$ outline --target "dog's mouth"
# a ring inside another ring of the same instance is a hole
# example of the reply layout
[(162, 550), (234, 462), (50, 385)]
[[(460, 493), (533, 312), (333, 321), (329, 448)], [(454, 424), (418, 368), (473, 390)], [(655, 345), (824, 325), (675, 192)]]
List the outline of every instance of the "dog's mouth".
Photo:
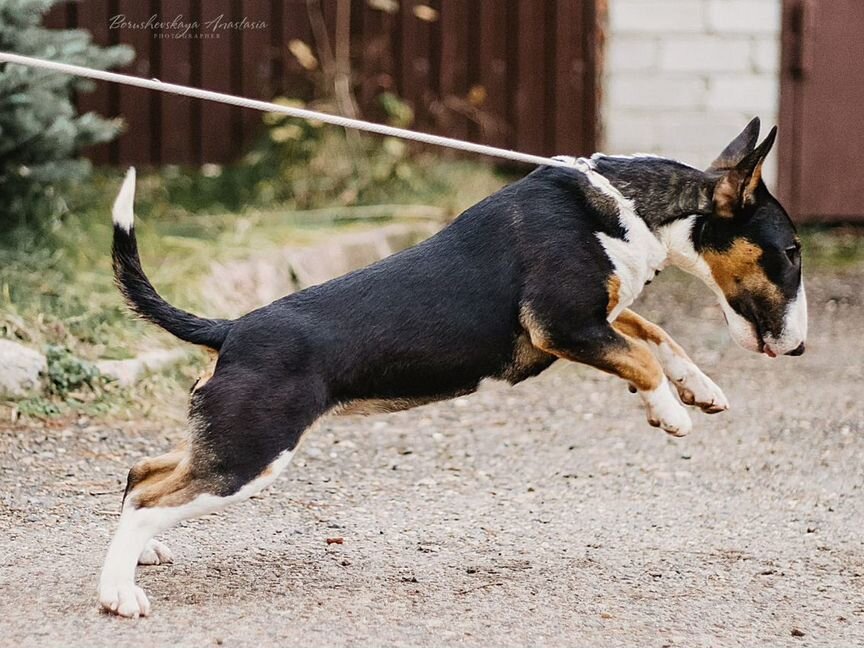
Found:
[(776, 358), (777, 354), (768, 344), (765, 339), (765, 329), (758, 320), (757, 320), (753, 327), (757, 341), (759, 353), (765, 354), (770, 358)]
[(759, 352), (764, 354), (771, 358), (776, 358), (778, 354), (769, 347), (760, 334), (758, 338), (759, 346)]

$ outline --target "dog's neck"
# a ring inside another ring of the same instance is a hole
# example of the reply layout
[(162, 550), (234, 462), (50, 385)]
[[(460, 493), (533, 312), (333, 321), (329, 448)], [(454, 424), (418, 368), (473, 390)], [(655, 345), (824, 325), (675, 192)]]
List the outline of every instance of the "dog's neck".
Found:
[(675, 221), (696, 214), (709, 214), (712, 207), (713, 179), (707, 174), (697, 169), (669, 159), (649, 156), (609, 156), (597, 154), (590, 159), (595, 170), (607, 179), (612, 186), (633, 203), (636, 212), (653, 232)]

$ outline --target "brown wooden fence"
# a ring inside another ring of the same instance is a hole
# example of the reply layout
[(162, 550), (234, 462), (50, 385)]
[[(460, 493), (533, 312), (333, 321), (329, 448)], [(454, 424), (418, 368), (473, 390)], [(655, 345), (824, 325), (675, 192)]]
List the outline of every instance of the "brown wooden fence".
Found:
[[(128, 73), (267, 100), (280, 95), (309, 99), (322, 92), (322, 71), (304, 68), (303, 43), (326, 64), (327, 40), (332, 51), (340, 24), (349, 27), (351, 83), (363, 116), (375, 120), (384, 119), (379, 98), (383, 91), (395, 92), (415, 109), (415, 128), (540, 154), (593, 152), (597, 134), (598, 20), (595, 0), (350, 0), (350, 22), (337, 20), (342, 0), (110, 0), (97, 2), (89, 0), (56, 6), (46, 19), (50, 26), (88, 29), (99, 44), (127, 43), (138, 53)], [(105, 83), (79, 97), (80, 108), (124, 117), (128, 129), (115, 143), (97, 148), (91, 155), (96, 162), (144, 164), (222, 162), (236, 157), (260, 130), (261, 113)]]

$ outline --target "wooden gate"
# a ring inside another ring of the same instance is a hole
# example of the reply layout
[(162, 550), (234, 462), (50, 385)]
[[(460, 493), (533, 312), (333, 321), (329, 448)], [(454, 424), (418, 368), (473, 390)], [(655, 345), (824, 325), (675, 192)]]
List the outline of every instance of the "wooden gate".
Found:
[(864, 221), (864, 169), (861, 134), (864, 129), (864, 37), (864, 2), (860, 0), (833, 0), (829, 2), (814, 0), (784, 0), (780, 124), (781, 128), (779, 190), (788, 210), (800, 221)]
[[(74, 2), (56, 7), (47, 18), (50, 26), (88, 28), (99, 45), (126, 43), (134, 47), (138, 56), (126, 71), (132, 74), (267, 100), (280, 95), (310, 99), (320, 87), (321, 72), (309, 69), (311, 52), (321, 62), (338, 41), (339, 24), (350, 34), (350, 81), (364, 117), (384, 120), (379, 100), (385, 90), (397, 94), (415, 110), (414, 128), (538, 154), (585, 154), (594, 151), (598, 127), (597, 91), (599, 39), (596, 0), (282, 0), (108, 0), (104, 2)], [(124, 117), (128, 129), (115, 143), (96, 148), (91, 157), (101, 163), (145, 164), (223, 162), (240, 155), (259, 132), (261, 113), (116, 85), (99, 84), (95, 92), (80, 95), (80, 108)], [(350, 22), (338, 21), (346, 7), (350, 5)], [(213, 38), (213, 23), (221, 18), (221, 27)]]

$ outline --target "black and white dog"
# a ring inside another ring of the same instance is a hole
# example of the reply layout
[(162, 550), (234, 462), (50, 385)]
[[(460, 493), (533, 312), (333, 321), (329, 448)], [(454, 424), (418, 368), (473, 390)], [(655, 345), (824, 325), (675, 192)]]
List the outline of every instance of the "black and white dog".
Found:
[(668, 263), (698, 276), (716, 293), (734, 340), (744, 348), (771, 356), (803, 354), (807, 322), (799, 243), (791, 219), (761, 181), (762, 165), (775, 140), (776, 128), (756, 147), (760, 123), (755, 118), (705, 172), (663, 157), (598, 155), (575, 160), (573, 168), (542, 167), (466, 211), (445, 229), (424, 242), (363, 269), (281, 299), (233, 321), (205, 319), (173, 307), (159, 296), (141, 269), (133, 226), (134, 170), (130, 170), (114, 205), (114, 266), (117, 283), (134, 311), (181, 339), (213, 350), (213, 365), (192, 389), (187, 443), (173, 452), (138, 462), (130, 469), (119, 526), (108, 550), (98, 589), (102, 608), (126, 617), (150, 614), (150, 604), (135, 582), (136, 564), (170, 562), (170, 552), (153, 537), (178, 522), (242, 500), (271, 484), (290, 459), (305, 429), (326, 413), (393, 411), (472, 392), (483, 378), (499, 378), (514, 384), (538, 374), (560, 358), (587, 364), (620, 377), (643, 399), (650, 423), (678, 436), (691, 430), (686, 404), (716, 413), (728, 408), (725, 396), (664, 330), (628, 309), (647, 283)]

